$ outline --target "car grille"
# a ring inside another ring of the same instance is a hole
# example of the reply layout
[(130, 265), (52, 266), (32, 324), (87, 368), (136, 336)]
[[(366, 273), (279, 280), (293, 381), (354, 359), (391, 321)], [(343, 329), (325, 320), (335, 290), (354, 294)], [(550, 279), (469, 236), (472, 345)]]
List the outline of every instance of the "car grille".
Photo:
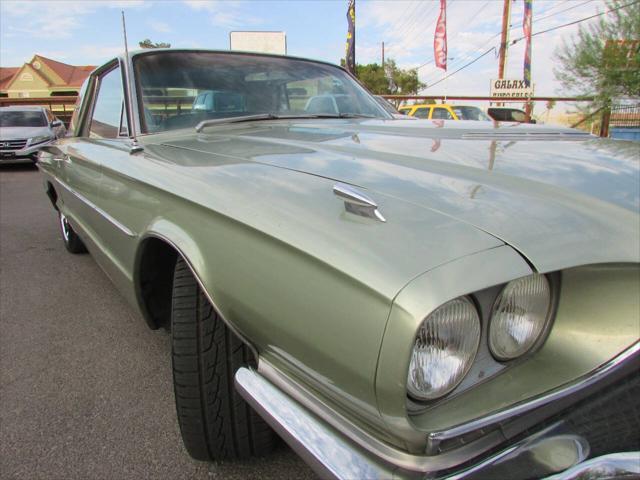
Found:
[(25, 147), (27, 143), (27, 139), (21, 139), (17, 140), (8, 140), (0, 141), (0, 151), (13, 150), (17, 150), (21, 149)]

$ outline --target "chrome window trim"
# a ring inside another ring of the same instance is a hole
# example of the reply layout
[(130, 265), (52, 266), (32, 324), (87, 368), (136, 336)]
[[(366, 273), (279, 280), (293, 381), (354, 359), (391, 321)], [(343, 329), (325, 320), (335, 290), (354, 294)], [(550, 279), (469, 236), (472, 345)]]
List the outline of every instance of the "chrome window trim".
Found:
[[(90, 103), (87, 107), (87, 111), (84, 116), (79, 136), (90, 138), (91, 129), (91, 125), (97, 100), (99, 95), (103, 78), (118, 68), (121, 80), (123, 104), (121, 111), (119, 125), (117, 126), (118, 134), (116, 137), (108, 137), (103, 139), (109, 140), (129, 138), (129, 132), (131, 123), (130, 116), (127, 106), (127, 98), (125, 67), (124, 60), (117, 58), (99, 70), (92, 73), (93, 83), (90, 87), (91, 90)], [(124, 120), (126, 120), (127, 127), (127, 135), (122, 133)], [(126, 113), (126, 119), (124, 117), (123, 113)]]
[(54, 177), (55, 181), (66, 190), (86, 205), (104, 218), (124, 234), (129, 237), (133, 238), (138, 237), (136, 233), (121, 223), (81, 194), (60, 179)]

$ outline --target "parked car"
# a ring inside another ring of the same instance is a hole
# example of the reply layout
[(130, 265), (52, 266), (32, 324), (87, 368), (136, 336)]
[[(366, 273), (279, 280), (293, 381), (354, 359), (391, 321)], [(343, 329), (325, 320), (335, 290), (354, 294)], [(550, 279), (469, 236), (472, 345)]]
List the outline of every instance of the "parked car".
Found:
[[(72, 254), (88, 250), (150, 327), (169, 329), (178, 420), (187, 452), (201, 461), (239, 458), (271, 451), (278, 433), (323, 476), (343, 478), (413, 478), (481, 475), (486, 478), (539, 478), (574, 467), (592, 474), (605, 466), (623, 473), (634, 469), (631, 452), (638, 450), (640, 231), (637, 151), (634, 144), (600, 140), (572, 129), (473, 122), (397, 122), (343, 69), (323, 62), (261, 54), (170, 49), (144, 51), (110, 61), (92, 73), (82, 91), (69, 136), (46, 148), (39, 160), (46, 192), (58, 214), (63, 244)], [(228, 92), (245, 97), (243, 112), (175, 111), (153, 127), (146, 125), (147, 91), (181, 89)], [(294, 107), (287, 99), (293, 88), (298, 99)]]
[(401, 113), (418, 118), (427, 119), (452, 120), (463, 120), (492, 121), (480, 108), (475, 106), (440, 104), (416, 104), (409, 106), (401, 106), (399, 109)]
[(22, 161), (36, 162), (38, 149), (63, 136), (66, 130), (62, 122), (55, 117), (46, 107), (32, 106), (9, 106), (0, 108), (0, 163)]
[(391, 102), (387, 100), (383, 97), (379, 95), (375, 95), (374, 97), (379, 104), (390, 114), (396, 119), (406, 120), (409, 119), (413, 120), (414, 117), (409, 116), (398, 111), (398, 110)]
[(489, 107), (487, 111), (488, 115), (493, 119), (497, 121), (513, 122), (524, 123), (530, 123), (535, 124), (537, 120), (529, 118), (529, 121), (527, 121), (527, 115), (525, 111), (520, 109), (509, 107)]

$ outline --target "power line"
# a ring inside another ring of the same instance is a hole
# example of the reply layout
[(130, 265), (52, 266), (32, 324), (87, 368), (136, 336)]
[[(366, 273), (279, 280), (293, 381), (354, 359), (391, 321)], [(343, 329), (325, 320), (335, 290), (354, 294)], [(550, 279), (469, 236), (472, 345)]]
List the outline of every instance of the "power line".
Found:
[[(579, 23), (594, 18), (640, 3), (640, 0), (636, 0), (636, 1), (611, 9), (607, 11), (572, 22), (551, 28), (538, 32), (532, 34), (532, 36), (538, 35), (562, 28)], [(485, 56), (492, 51), (496, 50), (496, 47), (492, 47), (471, 61), (434, 83), (426, 87), (425, 90), (434, 86), (473, 64)], [(512, 41), (511, 45), (526, 38), (525, 36)]]
[[(560, 14), (587, 4), (592, 2), (595, 0), (588, 0), (586, 1), (576, 5), (572, 5), (572, 6), (554, 13), (540, 17), (536, 19), (534, 19), (534, 23), (537, 22), (541, 21), (548, 18), (553, 17)], [(518, 25), (510, 27), (513, 29)], [(548, 13), (548, 10), (547, 12), (544, 13)]]
[[(636, 1), (611, 9), (607, 11), (603, 12), (571, 22), (554, 27), (544, 30), (538, 32), (532, 33), (532, 37), (546, 33), (569, 26), (577, 24), (600, 16), (640, 3), (640, 0), (636, 0)], [(510, 45), (513, 45), (518, 42), (526, 38), (524, 36), (519, 38), (512, 41)]]
[(489, 49), (471, 61), (434, 83), (425, 87), (425, 90), (432, 87), (454, 75), (460, 71), (470, 66), (485, 56), (489, 53), (496, 50), (495, 46)]
[[(489, 4), (491, 0), (489, 0), (481, 6), (476, 12), (469, 17), (467, 18), (477, 18), (478, 14)], [(431, 60), (422, 64), (417, 67), (415, 67), (415, 71), (423, 67), (433, 63), (435, 62), (435, 58)], [(479, 48), (474, 51), (474, 53), (479, 50)], [(470, 57), (470, 53), (465, 57)], [(484, 46), (485, 44), (489, 42), (485, 42)], [(463, 57), (464, 59), (464, 54)]]
[[(639, 2), (640, 0), (635, 1), (623, 6), (612, 9), (607, 12), (603, 12), (580, 20), (531, 34), (534, 36), (559, 28), (581, 22), (610, 12)], [(554, 13), (533, 20), (534, 24), (544, 19), (549, 18), (567, 11), (589, 3), (594, 0), (589, 0)], [(501, 34), (497, 33), (486, 41), (471, 54), (463, 55), (461, 59), (457, 62), (464, 61), (492, 40)], [(526, 37), (522, 37), (512, 41), (509, 45), (513, 45)], [(434, 62), (436, 60), (432, 60), (418, 67), (419, 68), (428, 65)], [(514, 25), (513, 22), (510, 26), (510, 30), (512, 30), (519, 27), (519, 25)], [(552, 10), (558, 6), (552, 8), (546, 11), (548, 12)], [(434, 74), (429, 75), (433, 78)]]
[[(436, 4), (431, 4), (432, 8), (424, 10), (422, 15), (417, 15), (413, 21), (408, 23), (406, 29), (400, 31), (394, 36), (401, 37), (404, 35), (403, 42), (413, 39), (418, 34), (424, 31), (425, 29), (421, 24), (428, 19), (432, 12), (433, 8)], [(394, 48), (398, 48), (402, 45), (397, 44), (392, 44), (389, 50), (393, 50)]]

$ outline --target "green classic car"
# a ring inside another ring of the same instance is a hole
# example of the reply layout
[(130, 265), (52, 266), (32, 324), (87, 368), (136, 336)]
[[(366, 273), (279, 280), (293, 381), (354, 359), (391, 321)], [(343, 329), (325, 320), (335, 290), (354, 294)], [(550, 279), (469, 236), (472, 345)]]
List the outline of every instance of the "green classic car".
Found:
[[(198, 460), (219, 460), (265, 454), (281, 437), (323, 476), (341, 478), (537, 478), (558, 474), (564, 478), (609, 471), (636, 473), (639, 445), (640, 192), (637, 144), (597, 139), (574, 130), (528, 125), (393, 119), (347, 71), (327, 63), (282, 56), (174, 49), (138, 52), (111, 61), (94, 71), (82, 90), (69, 136), (44, 149), (38, 161), (47, 194), (58, 213), (64, 246), (73, 254), (88, 250), (150, 327), (170, 331), (177, 417), (187, 451)], [(192, 108), (200, 94), (216, 91), (215, 108)]]

